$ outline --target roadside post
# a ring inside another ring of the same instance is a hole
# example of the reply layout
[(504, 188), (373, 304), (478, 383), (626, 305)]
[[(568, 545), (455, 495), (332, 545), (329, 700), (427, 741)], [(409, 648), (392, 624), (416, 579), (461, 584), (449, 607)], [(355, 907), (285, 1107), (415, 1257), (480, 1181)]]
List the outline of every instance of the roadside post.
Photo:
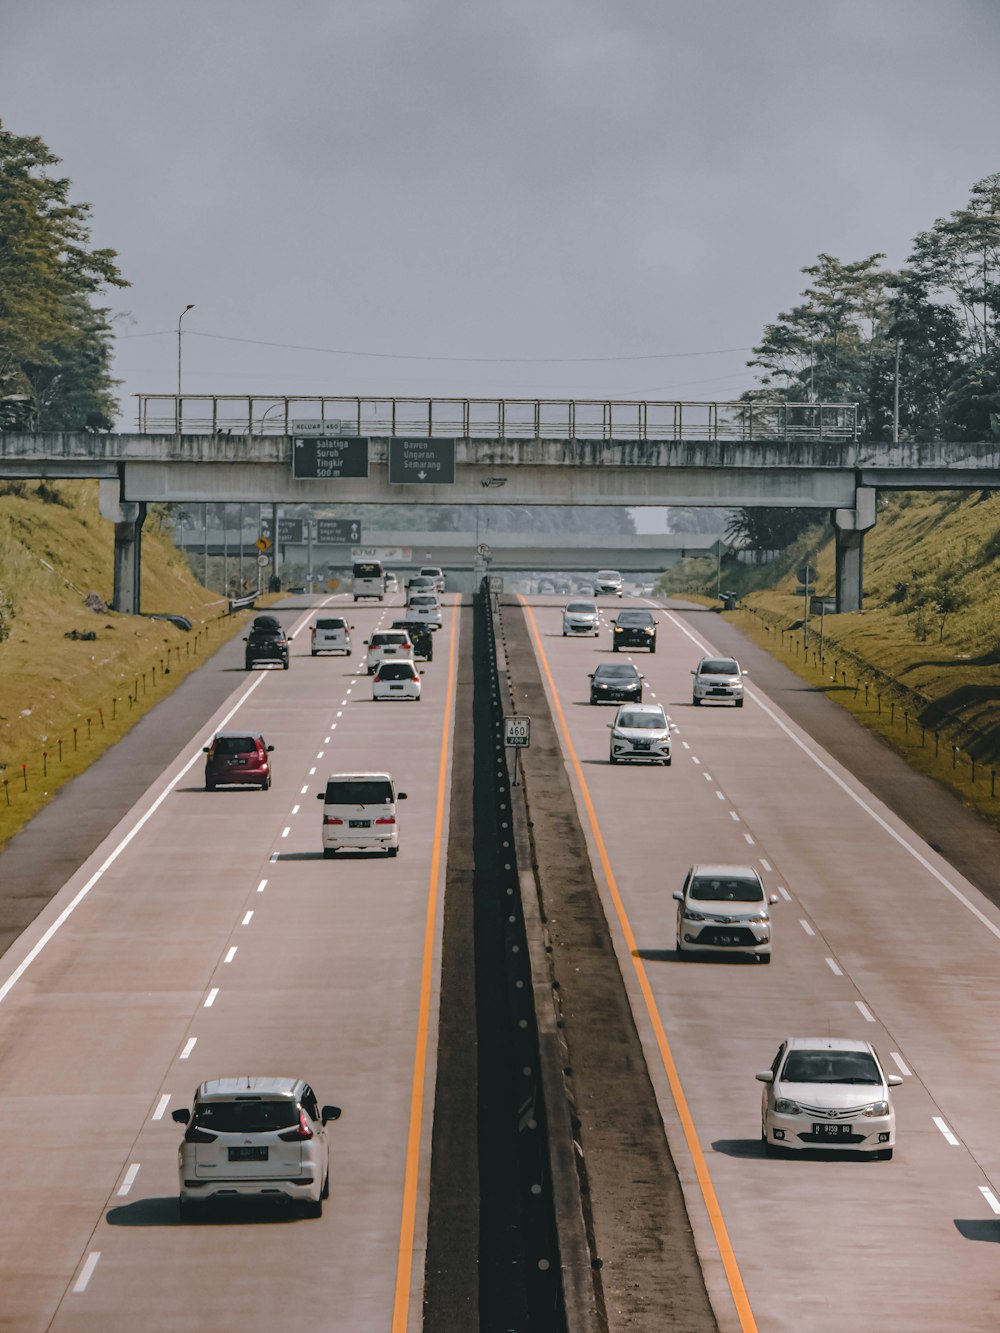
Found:
[(519, 785), (518, 770), (519, 750), (530, 746), (530, 731), (531, 721), (529, 717), (515, 716), (504, 716), (504, 747), (514, 749), (514, 767), (512, 783), (515, 787)]

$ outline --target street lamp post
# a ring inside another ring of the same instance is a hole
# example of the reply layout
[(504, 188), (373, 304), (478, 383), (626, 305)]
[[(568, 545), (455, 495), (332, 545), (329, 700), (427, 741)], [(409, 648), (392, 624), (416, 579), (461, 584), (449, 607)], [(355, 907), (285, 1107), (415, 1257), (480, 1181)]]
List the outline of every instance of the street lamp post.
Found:
[(185, 314), (194, 307), (193, 303), (189, 303), (180, 314), (177, 324), (177, 394), (175, 412), (175, 433), (179, 444), (181, 434), (182, 418), (181, 400), (182, 386), (182, 336), (181, 323)]

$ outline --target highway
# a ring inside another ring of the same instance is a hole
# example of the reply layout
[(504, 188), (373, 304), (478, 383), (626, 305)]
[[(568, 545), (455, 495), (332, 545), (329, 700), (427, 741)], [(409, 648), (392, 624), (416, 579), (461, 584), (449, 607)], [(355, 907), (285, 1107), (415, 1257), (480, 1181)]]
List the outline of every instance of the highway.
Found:
[[(149, 790), (136, 790), (132, 809), (0, 960), (0, 1131), (5, 1147), (0, 1185), (0, 1327), (17, 1330), (208, 1329), (335, 1328), (403, 1332), (420, 1328), (435, 1057), (443, 853), (446, 841), (459, 614), (449, 606), (424, 675), (421, 702), (373, 705), (360, 642), (400, 611), (400, 598), (351, 606), (353, 657), (309, 657), (309, 611), (283, 617), (293, 635), (290, 670), (243, 671), (234, 645), (231, 696), (195, 733), (176, 735), (177, 756)], [(244, 1073), (304, 1076), (321, 1100), (343, 1107), (342, 1119), (330, 1126), (332, 1195), (320, 1220), (253, 1208), (182, 1226), (177, 1211), (177, 1147), (182, 1131), (171, 1119), (203, 1079)], [(408, 798), (401, 806), (399, 858), (345, 854), (324, 861), (320, 845), (321, 807), (315, 798), (330, 771), (391, 771)], [(272, 790), (204, 789), (202, 745), (219, 729), (260, 731), (275, 748)]]
[[(657, 653), (621, 653), (645, 674), (645, 700), (662, 702), (676, 729), (671, 768), (608, 764), (609, 731), (614, 708), (589, 705), (587, 672), (610, 657), (609, 617), (629, 600), (604, 599), (601, 638), (562, 638), (561, 598), (533, 598), (525, 609), (638, 1028), (684, 1189), (707, 1284), (722, 1330), (825, 1333), (846, 1327), (985, 1333), (1000, 1323), (1000, 1285), (995, 1264), (1000, 1233), (1000, 1152), (996, 1108), (1000, 1084), (999, 911), (749, 681), (746, 706), (691, 705), (691, 669), (702, 654), (721, 650), (673, 609), (661, 609)], [(813, 1155), (767, 1159), (760, 1138), (760, 1086), (753, 1074), (767, 1068), (784, 1036), (842, 1035), (869, 1039), (904, 1084), (895, 1091), (898, 1147), (891, 1162)], [(777, 893), (772, 966), (737, 959), (678, 961), (674, 951), (675, 905), (670, 896), (698, 861), (750, 862), (760, 870), (769, 892)]]

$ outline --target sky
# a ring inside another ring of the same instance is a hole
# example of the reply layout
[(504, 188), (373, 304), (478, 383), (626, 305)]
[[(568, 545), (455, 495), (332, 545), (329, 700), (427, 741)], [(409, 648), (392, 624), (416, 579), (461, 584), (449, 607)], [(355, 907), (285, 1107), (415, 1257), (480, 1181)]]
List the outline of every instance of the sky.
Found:
[(106, 295), (116, 319), (122, 428), (135, 428), (135, 392), (174, 392), (177, 376), (177, 320), (184, 307), (183, 386), (186, 393), (733, 399), (755, 382), (745, 364), (763, 329), (807, 284), (800, 270), (823, 251), (849, 261), (882, 251), (890, 268), (904, 264), (913, 235), (966, 202), (973, 182), (1000, 169), (1000, 3), (996, 0), (396, 0), (214, 0), (0, 0), (0, 117), (12, 133), (41, 135), (74, 183), (72, 197), (92, 204), (92, 243), (114, 248), (131, 288)]

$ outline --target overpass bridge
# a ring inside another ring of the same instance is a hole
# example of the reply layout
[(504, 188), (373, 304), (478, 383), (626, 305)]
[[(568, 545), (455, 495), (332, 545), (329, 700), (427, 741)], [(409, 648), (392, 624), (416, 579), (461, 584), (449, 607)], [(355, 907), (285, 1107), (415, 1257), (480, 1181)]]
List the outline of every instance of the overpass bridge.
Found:
[[(875, 524), (877, 491), (1000, 487), (1000, 443), (860, 441), (854, 405), (786, 403), (680, 403), (520, 400), (314, 398), (310, 399), (142, 395), (140, 417), (144, 429), (134, 434), (0, 434), (0, 478), (98, 477), (102, 482), (102, 512), (115, 523), (115, 607), (138, 611), (141, 528), (147, 504), (154, 501), (385, 504), (707, 506), (711, 507), (796, 506), (830, 512), (837, 537), (837, 609), (859, 609), (863, 584), (863, 534)], [(301, 478), (294, 474), (294, 431), (316, 435), (315, 427), (353, 441), (364, 453), (364, 475)], [(402, 484), (389, 481), (389, 449), (394, 439), (429, 440), (454, 456), (454, 483), (422, 479)], [(159, 418), (149, 408), (155, 402), (173, 407)], [(301, 420), (291, 413), (309, 409), (315, 417)], [(209, 432), (188, 433), (208, 422)]]

